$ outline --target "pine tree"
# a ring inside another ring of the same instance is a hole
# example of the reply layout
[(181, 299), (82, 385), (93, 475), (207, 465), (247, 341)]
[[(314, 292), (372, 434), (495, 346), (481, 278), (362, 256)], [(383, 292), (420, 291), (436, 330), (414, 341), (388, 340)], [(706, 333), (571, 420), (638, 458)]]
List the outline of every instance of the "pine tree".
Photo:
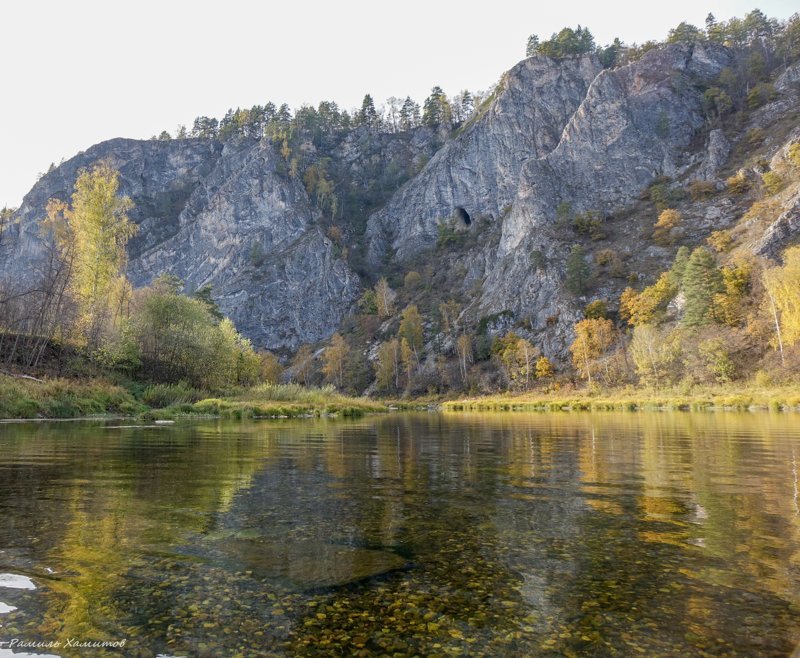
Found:
[(710, 251), (704, 247), (698, 247), (692, 253), (686, 265), (683, 280), (683, 288), (685, 295), (685, 305), (683, 321), (687, 326), (701, 326), (706, 324), (712, 319), (713, 301), (715, 295), (723, 290), (721, 274)]
[(452, 113), (449, 101), (441, 87), (435, 86), (424, 103), (422, 121), (424, 124), (435, 128), (442, 124), (450, 124), (452, 117)]
[(373, 99), (370, 94), (366, 94), (363, 99), (361, 109), (358, 115), (359, 121), (361, 124), (371, 128), (377, 126), (379, 122)]
[(566, 265), (566, 274), (565, 285), (568, 290), (576, 295), (581, 295), (585, 293), (588, 287), (590, 275), (590, 270), (585, 258), (585, 253), (583, 249), (580, 245), (574, 245), (571, 250)]

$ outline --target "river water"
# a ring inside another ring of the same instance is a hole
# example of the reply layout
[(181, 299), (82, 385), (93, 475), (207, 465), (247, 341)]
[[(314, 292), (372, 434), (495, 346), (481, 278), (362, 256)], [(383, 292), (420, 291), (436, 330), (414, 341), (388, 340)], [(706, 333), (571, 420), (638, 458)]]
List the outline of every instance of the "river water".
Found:
[(97, 656), (463, 655), (468, 656), (791, 656), (800, 640), (800, 416), (760, 413), (397, 414), (356, 420), (196, 421), (148, 427), (129, 421), (0, 424), (0, 655)]

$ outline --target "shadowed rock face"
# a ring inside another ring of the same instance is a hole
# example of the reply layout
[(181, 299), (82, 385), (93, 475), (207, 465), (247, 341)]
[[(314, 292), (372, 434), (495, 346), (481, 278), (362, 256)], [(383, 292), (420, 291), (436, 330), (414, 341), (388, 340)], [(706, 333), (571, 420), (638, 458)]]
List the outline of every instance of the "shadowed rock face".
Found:
[(230, 141), (223, 145), (209, 140), (141, 141), (116, 139), (92, 147), (43, 177), (25, 198), (8, 238), (16, 258), (4, 259), (5, 269), (0, 275), (19, 283), (33, 279), (42, 247), (38, 224), (51, 197), (69, 200), (79, 170), (105, 159), (120, 171), (121, 193), (130, 196), (136, 205), (130, 216), (140, 227), (129, 247), (129, 277), (136, 286), (146, 285), (161, 273), (172, 273), (184, 280), (189, 291), (209, 283), (221, 308), (257, 346), (294, 349), (301, 343), (325, 339), (334, 332), (361, 288), (357, 278), (334, 252), (333, 246), (316, 223), (318, 218), (301, 183), (277, 174), (273, 148), (251, 140)]

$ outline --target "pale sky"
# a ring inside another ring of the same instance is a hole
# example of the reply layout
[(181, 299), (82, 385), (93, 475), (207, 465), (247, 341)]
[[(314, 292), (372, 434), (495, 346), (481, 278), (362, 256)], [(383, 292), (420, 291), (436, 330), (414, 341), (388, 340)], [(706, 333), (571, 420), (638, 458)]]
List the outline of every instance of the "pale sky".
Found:
[[(229, 107), (286, 102), (292, 107), (332, 99), (344, 108), (357, 107), (368, 91), (380, 105), (388, 96), (411, 96), (421, 103), (434, 85), (441, 85), (450, 96), (463, 89), (484, 90), (523, 57), (527, 38), (533, 32), (545, 38), (565, 25), (589, 27), (600, 45), (619, 37), (627, 44), (660, 38), (684, 19), (701, 27), (709, 10), (720, 20), (748, 13), (756, 0), (669, 0), (665, 2), (524, 2), (520, 0), (441, 2), (436, 0), (388, 2), (349, 0), (267, 2), (179, 0), (1, 0), (0, 17), (0, 205), (16, 206), (48, 165), (70, 157), (96, 143), (114, 137), (147, 138), (165, 129), (173, 133), (178, 124), (190, 126), (197, 115), (221, 117)], [(762, 0), (756, 5), (769, 16), (785, 19), (798, 9), (797, 0)]]

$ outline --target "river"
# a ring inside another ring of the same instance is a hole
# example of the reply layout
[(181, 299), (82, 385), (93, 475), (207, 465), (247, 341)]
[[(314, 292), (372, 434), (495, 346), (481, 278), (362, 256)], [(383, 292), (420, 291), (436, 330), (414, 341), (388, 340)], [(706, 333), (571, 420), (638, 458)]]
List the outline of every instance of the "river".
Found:
[(790, 656), (800, 641), (800, 416), (774, 413), (567, 413), (393, 414), (356, 420), (186, 421), (156, 427), (127, 420), (0, 424), (0, 656), (156, 656), (405, 655), (478, 656)]

